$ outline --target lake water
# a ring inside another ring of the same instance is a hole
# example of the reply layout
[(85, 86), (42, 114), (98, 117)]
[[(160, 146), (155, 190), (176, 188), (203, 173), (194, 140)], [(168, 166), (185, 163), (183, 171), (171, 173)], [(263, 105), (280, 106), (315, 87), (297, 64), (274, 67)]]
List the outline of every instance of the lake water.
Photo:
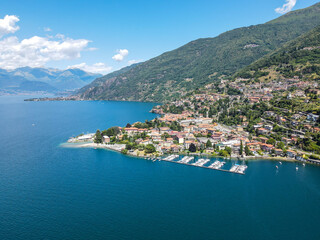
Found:
[(111, 151), (95, 149), (71, 149), (58, 147), (60, 143), (64, 142), (71, 136), (119, 125), (152, 119), (155, 115), (148, 112), (154, 104), (148, 103), (106, 102), (23, 102), (24, 96), (12, 97), (2, 96), (0, 103), (0, 239), (87, 239), (267, 239), (320, 239), (320, 167), (300, 165), (297, 172), (295, 163), (283, 163), (277, 172), (275, 167), (279, 163), (267, 161), (249, 162), (246, 175), (239, 175), (164, 162), (154, 162), (125, 156)]

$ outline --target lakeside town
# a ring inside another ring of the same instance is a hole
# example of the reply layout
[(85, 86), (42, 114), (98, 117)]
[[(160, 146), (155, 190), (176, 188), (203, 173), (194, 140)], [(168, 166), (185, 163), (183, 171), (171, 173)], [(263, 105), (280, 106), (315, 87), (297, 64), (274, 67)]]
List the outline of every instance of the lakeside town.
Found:
[[(224, 82), (217, 88), (206, 87), (204, 91), (187, 95), (176, 101), (161, 105), (155, 106), (152, 110), (158, 117), (150, 121), (130, 123), (123, 127), (116, 126), (103, 131), (99, 130), (95, 133), (83, 135), (69, 139), (68, 143), (90, 143), (89, 147), (103, 147), (118, 151), (122, 153), (140, 157), (158, 157), (166, 154), (197, 155), (206, 155), (210, 157), (217, 157), (245, 159), (270, 159), (307, 162), (320, 164), (318, 146), (316, 141), (320, 132), (319, 123), (319, 115), (309, 111), (301, 111), (299, 107), (311, 106), (317, 103), (320, 92), (315, 82), (305, 82), (294, 79), (285, 80), (277, 84), (273, 82), (261, 84), (249, 84), (247, 79), (237, 79), (236, 81), (224, 86)], [(299, 102), (296, 108), (293, 102)]]

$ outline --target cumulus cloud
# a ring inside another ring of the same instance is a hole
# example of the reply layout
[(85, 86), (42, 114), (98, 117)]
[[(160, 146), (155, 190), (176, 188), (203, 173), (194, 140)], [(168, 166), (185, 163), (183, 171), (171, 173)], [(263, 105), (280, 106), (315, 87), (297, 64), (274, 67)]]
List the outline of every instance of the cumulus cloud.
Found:
[(129, 66), (136, 63), (142, 62), (142, 60), (136, 60), (132, 59), (134, 60), (129, 60), (128, 63)]
[(297, 0), (286, 0), (286, 3), (281, 7), (275, 9), (275, 13), (276, 12), (280, 14), (284, 14), (290, 12), (296, 4)]
[(0, 38), (7, 34), (17, 32), (15, 31), (19, 30), (19, 26), (16, 26), (16, 24), (19, 20), (19, 18), (17, 16), (13, 15), (7, 15), (2, 19), (0, 19)]
[(0, 68), (9, 69), (14, 69), (18, 67), (28, 66), (33, 67), (37, 67), (44, 66), (47, 62), (52, 61), (65, 60), (79, 58), (82, 51), (86, 50), (87, 46), (90, 41), (85, 39), (77, 39), (65, 38), (67, 39), (34, 36), (30, 38), (21, 41), (15, 36), (11, 36), (13, 37), (8, 37), (0, 41)]
[(130, 52), (126, 49), (121, 49), (116, 51), (119, 53), (115, 55), (111, 58), (117, 61), (122, 61), (129, 53)]
[(111, 66), (108, 66), (104, 63), (96, 63), (92, 65), (88, 65), (85, 63), (81, 63), (79, 64), (74, 65), (67, 67), (70, 68), (78, 68), (88, 72), (96, 73), (100, 73), (104, 74), (109, 72), (113, 69), (112, 68)]

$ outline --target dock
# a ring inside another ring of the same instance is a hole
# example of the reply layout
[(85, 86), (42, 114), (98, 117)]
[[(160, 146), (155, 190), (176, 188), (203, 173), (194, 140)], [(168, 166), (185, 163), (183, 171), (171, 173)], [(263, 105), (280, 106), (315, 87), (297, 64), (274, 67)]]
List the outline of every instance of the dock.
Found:
[(209, 162), (211, 160), (207, 159), (200, 159), (196, 162), (191, 164), (194, 166), (202, 166)]
[(179, 155), (171, 155), (167, 157), (161, 160), (168, 161), (172, 161), (179, 157)]
[(247, 168), (247, 166), (245, 165), (241, 165), (235, 164), (235, 165), (231, 167), (230, 172), (238, 173), (243, 174), (244, 174), (244, 173)]
[(224, 166), (225, 162), (221, 162), (217, 160), (218, 161), (216, 161), (212, 164), (208, 167), (210, 168), (215, 169), (220, 169)]
[(224, 161), (216, 161), (210, 165), (209, 166), (205, 166), (206, 163), (210, 162), (210, 159), (199, 159), (195, 162), (193, 163), (189, 163), (194, 160), (194, 157), (186, 156), (181, 159), (182, 160), (175, 161), (173, 161), (179, 157), (179, 155), (172, 155), (162, 159), (164, 161), (165, 161), (173, 163), (186, 165), (196, 167), (219, 171), (232, 173), (236, 174), (245, 175), (245, 171), (248, 167), (245, 165), (234, 164), (229, 170), (225, 169), (222, 169), (222, 165), (223, 167), (225, 163)]
[(191, 162), (193, 159), (194, 161), (194, 157), (190, 157), (187, 156), (183, 157), (180, 161), (179, 159), (178, 163), (187, 164)]

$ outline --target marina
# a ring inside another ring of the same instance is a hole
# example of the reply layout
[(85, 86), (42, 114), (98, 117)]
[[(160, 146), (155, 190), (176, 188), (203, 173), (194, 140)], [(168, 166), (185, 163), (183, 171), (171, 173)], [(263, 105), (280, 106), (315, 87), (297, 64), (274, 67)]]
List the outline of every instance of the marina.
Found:
[(224, 161), (219, 161), (217, 160), (213, 163), (207, 166), (207, 164), (211, 161), (210, 159), (206, 159), (200, 158), (195, 161), (195, 158), (190, 156), (185, 156), (181, 159), (176, 161), (173, 161), (179, 158), (179, 155), (170, 155), (160, 160), (180, 164), (197, 167), (203, 168), (220, 171), (238, 174), (244, 175), (246, 170), (248, 166), (244, 165), (235, 164), (228, 170), (229, 169), (225, 169), (221, 168), (227, 163)]

